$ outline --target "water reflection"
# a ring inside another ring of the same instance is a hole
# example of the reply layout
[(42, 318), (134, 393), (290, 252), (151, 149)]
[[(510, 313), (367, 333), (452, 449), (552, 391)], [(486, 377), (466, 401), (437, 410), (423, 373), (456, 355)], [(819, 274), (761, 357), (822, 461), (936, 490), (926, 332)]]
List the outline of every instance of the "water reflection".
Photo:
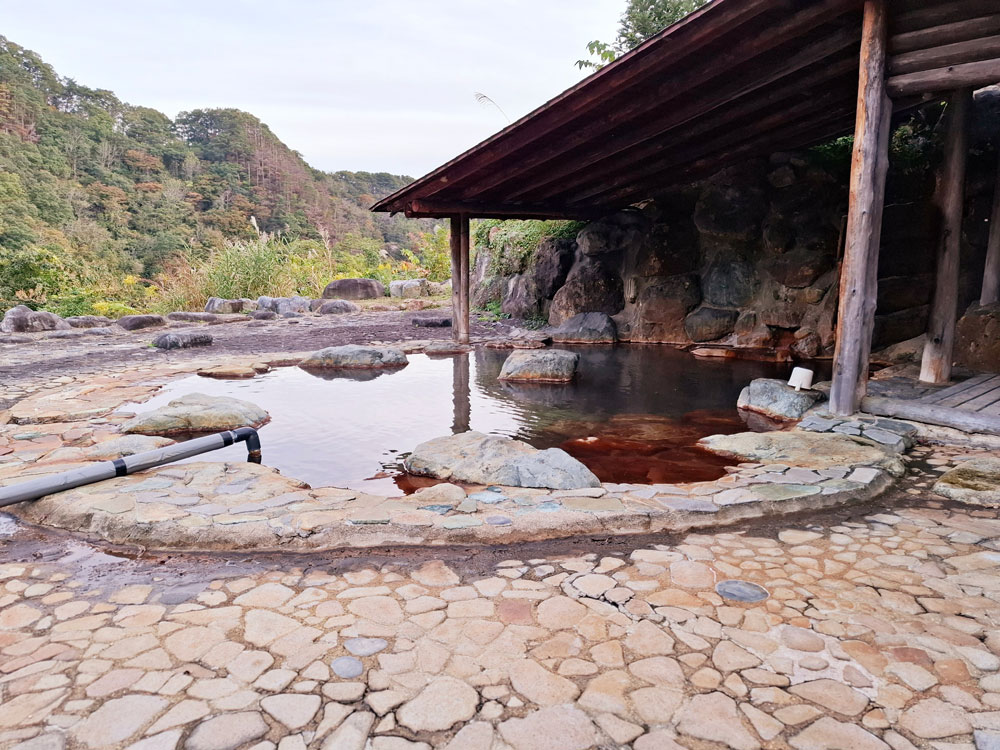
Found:
[[(621, 346), (617, 347), (569, 347), (581, 354), (580, 374), (575, 384), (534, 386), (496, 381), (507, 352), (488, 349), (446, 357), (411, 356), (407, 368), (333, 376), (330, 372), (307, 372), (295, 367), (281, 368), (251, 380), (227, 381), (191, 377), (176, 381), (137, 411), (144, 411), (191, 392), (233, 396), (254, 402), (270, 412), (272, 421), (261, 429), (265, 463), (315, 486), (330, 484), (388, 494), (412, 491), (424, 481), (399, 478), (401, 455), (427, 439), (470, 429), (515, 437), (541, 448), (561, 446), (585, 462), (605, 481), (670, 482), (721, 476), (724, 462), (693, 447), (702, 435), (743, 430), (734, 406), (740, 389), (756, 376), (786, 377), (789, 366), (736, 360), (700, 360), (667, 347)], [(209, 460), (244, 460), (245, 449), (235, 446), (204, 456)]]

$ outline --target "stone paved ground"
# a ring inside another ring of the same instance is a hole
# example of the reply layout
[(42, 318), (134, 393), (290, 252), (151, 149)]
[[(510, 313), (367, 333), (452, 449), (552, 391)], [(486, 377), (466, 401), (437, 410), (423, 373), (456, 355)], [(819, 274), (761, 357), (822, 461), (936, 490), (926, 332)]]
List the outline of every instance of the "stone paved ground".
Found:
[[(322, 750), (398, 750), (434, 747), (452, 750), (717, 749), (873, 750), (1000, 748), (1000, 522), (995, 511), (945, 504), (929, 492), (930, 479), (960, 456), (956, 450), (925, 451), (901, 485), (874, 506), (713, 533), (625, 540), (596, 539), (491, 549), (423, 549), (364, 557), (340, 555), (115, 558), (45, 531), (21, 530), (0, 542), (0, 747), (27, 750), (74, 748)], [(767, 588), (770, 598), (752, 604), (723, 599), (713, 588), (722, 579), (742, 579)]]

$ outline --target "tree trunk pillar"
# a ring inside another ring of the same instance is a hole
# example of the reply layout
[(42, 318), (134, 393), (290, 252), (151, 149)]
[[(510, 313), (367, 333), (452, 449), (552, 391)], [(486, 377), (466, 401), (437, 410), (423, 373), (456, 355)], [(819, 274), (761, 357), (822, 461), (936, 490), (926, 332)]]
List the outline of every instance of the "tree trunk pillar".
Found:
[(935, 291), (928, 324), (927, 339), (923, 352), (920, 376), (920, 381), (936, 384), (948, 383), (951, 376), (958, 303), (959, 270), (967, 147), (968, 116), (972, 101), (972, 89), (965, 88), (954, 91), (949, 98), (948, 124), (944, 147), (944, 158), (936, 199), (942, 222), (941, 236), (938, 250)]
[(470, 221), (467, 213), (451, 218), (451, 234), (450, 238), (452, 283), (453, 329), (454, 340), (459, 343), (468, 344), (470, 339), (470, 290), (469, 286), (471, 245), (470, 238)]
[(881, 231), (892, 106), (886, 92), (887, 0), (865, 0), (859, 72), (859, 82), (844, 259), (841, 268), (837, 332), (829, 410), (836, 415), (849, 415), (856, 412), (866, 391), (877, 291), (877, 268)]

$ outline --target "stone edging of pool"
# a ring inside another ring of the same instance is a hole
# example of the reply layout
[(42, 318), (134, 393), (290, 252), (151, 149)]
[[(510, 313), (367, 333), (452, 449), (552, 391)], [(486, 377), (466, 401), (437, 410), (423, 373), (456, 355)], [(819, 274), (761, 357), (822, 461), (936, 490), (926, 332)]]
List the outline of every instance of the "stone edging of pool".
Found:
[[(27, 522), (60, 528), (110, 543), (166, 550), (253, 550), (311, 551), (336, 548), (398, 545), (497, 544), (575, 537), (589, 534), (616, 535), (684, 531), (869, 501), (889, 488), (904, 469), (897, 451), (844, 436), (795, 430), (766, 437), (748, 434), (741, 445), (739, 436), (719, 437), (721, 449), (734, 445), (751, 459), (716, 481), (674, 485), (604, 485), (598, 489), (552, 491), (518, 488), (467, 487), (462, 502), (429, 502), (418, 495), (391, 498), (335, 488), (310, 488), (269, 468), (245, 463), (205, 462), (166, 466), (59, 493), (5, 509)], [(10, 410), (22, 424), (0, 424), (0, 451), (14, 443), (17, 449), (0, 456), (0, 485), (67, 470), (81, 464), (81, 447), (118, 437), (117, 424), (125, 419), (111, 413), (122, 404), (147, 398), (168, 380), (206, 366), (202, 361), (93, 378), (29, 397)], [(778, 443), (800, 448), (784, 452)], [(270, 360), (288, 362), (288, 355)]]

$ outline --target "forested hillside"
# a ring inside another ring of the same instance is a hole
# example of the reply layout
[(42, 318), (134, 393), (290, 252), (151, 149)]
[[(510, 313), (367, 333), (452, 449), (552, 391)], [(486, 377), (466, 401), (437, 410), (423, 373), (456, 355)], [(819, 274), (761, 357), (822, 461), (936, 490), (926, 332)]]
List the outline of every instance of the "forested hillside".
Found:
[(397, 246), (418, 251), (430, 224), (368, 212), (373, 201), (409, 182), (410, 178), (381, 173), (321, 172), (312, 168), (253, 115), (233, 109), (196, 110), (179, 114), (175, 122), (154, 109), (122, 103), (111, 91), (88, 88), (58, 74), (36, 54), (0, 36), (0, 304), (17, 300), (78, 313), (100, 301), (139, 307), (167, 287), (178, 269), (188, 273), (236, 240), (259, 242), (259, 231), (302, 255), (325, 255), (329, 274), (339, 272), (332, 258), (366, 253), (369, 264), (401, 258)]

